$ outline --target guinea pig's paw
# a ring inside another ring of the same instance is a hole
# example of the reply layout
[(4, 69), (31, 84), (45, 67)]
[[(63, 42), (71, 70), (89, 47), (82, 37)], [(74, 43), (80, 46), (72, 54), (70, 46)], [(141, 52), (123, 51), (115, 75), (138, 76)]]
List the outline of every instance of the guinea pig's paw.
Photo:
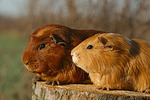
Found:
[(46, 81), (47, 86), (48, 85), (52, 85), (52, 86), (56, 85), (60, 85), (60, 82), (59, 81), (55, 81), (50, 80)]
[(150, 94), (150, 89), (147, 89), (143, 92), (146, 93)]
[(97, 89), (102, 90), (106, 90), (108, 91), (111, 90), (107, 87), (97, 87)]
[(34, 83), (36, 83), (38, 81), (43, 81), (41, 77), (37, 77), (37, 76), (33, 78), (32, 81)]

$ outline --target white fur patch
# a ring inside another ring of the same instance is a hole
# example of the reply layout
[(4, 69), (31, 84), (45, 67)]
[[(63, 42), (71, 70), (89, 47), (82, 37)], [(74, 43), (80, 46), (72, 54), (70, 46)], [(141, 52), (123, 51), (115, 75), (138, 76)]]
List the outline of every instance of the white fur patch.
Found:
[(115, 34), (113, 33), (108, 33), (111, 34)]
[[(131, 44), (132, 42), (132, 40), (131, 40), (125, 36), (119, 34), (115, 34), (121, 36), (126, 39), (127, 42)], [(109, 34), (113, 34), (115, 33), (111, 33)]]
[(124, 36), (123, 37), (131, 44), (132, 42), (133, 41), (128, 38)]
[(72, 59), (74, 63), (77, 63), (78, 62), (78, 58), (76, 54), (76, 52), (74, 52), (72, 56)]

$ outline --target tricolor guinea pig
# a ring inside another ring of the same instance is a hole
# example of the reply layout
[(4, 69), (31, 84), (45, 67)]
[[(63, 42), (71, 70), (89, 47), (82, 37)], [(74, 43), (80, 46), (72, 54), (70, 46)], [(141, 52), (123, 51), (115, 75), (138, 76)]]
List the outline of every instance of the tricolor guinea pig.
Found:
[(89, 38), (82, 42), (71, 51), (72, 59), (75, 64), (79, 67), (86, 71), (89, 75), (90, 78), (92, 82), (100, 88), (109, 90), (110, 89), (121, 89), (137, 91), (142, 91), (149, 92), (150, 88), (150, 44), (149, 44), (142, 40), (136, 39), (132, 39), (132, 40), (118, 34), (108, 33), (105, 33), (101, 34), (97, 34)]
[(35, 74), (36, 77), (35, 77), (34, 81), (38, 80), (42, 80), (47, 81), (47, 84), (51, 84), (68, 83), (78, 83), (87, 79), (88, 79), (88, 74), (80, 68), (76, 67), (72, 61), (70, 53), (73, 48), (81, 42), (90, 36), (91, 36), (99, 32), (101, 33), (101, 31), (89, 30), (77, 30), (69, 28), (64, 26), (58, 25), (47, 25), (38, 29), (33, 33), (30, 35), (28, 44), (27, 45), (23, 53), (23, 55), (22, 60), (27, 70)]

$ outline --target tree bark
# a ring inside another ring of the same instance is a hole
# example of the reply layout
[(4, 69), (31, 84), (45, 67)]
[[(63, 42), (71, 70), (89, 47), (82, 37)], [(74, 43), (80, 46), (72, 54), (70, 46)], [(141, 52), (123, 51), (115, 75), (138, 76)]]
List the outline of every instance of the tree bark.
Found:
[(111, 91), (103, 90), (98, 90), (94, 85), (88, 84), (75, 84), (61, 85), (57, 86), (47, 85), (43, 82), (39, 82), (35, 83), (32, 83), (32, 87), (33, 91), (32, 96), (32, 100), (141, 100), (142, 99), (146, 100), (150, 100), (150, 94), (148, 94), (137, 92), (130, 91), (116, 90), (109, 90)]

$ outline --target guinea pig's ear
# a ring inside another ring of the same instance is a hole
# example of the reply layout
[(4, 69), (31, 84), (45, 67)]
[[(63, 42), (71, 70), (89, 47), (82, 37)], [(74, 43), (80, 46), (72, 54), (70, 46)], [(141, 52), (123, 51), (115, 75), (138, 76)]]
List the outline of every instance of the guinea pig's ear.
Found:
[(63, 39), (58, 36), (54, 34), (51, 36), (50, 36), (54, 41), (56, 44), (60, 44), (61, 45), (66, 46), (67, 44)]
[(110, 43), (109, 43), (107, 39), (103, 37), (99, 37), (97, 38), (101, 41), (99, 42), (102, 43), (104, 47), (104, 49), (109, 50), (113, 50), (113, 45)]

